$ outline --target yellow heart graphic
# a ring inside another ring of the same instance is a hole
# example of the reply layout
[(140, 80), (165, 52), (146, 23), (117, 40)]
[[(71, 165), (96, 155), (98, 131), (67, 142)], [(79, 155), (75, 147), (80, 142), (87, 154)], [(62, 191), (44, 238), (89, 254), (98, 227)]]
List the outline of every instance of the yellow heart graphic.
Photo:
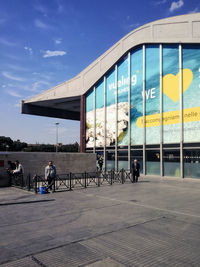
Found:
[[(169, 97), (172, 101), (176, 102), (178, 101), (180, 97), (179, 92), (179, 73), (176, 74), (178, 75), (168, 74), (163, 77), (163, 93)], [(193, 74), (191, 70), (189, 69), (183, 69), (182, 73), (183, 79), (183, 86), (182, 92), (184, 93), (187, 89), (191, 83), (193, 78)]]

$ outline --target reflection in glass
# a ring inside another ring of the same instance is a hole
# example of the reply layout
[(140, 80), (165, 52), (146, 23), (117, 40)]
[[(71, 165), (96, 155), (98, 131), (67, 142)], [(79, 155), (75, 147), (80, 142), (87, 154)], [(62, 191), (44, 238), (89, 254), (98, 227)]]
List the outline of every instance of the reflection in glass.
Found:
[(199, 178), (200, 178), (200, 150), (198, 149), (193, 149), (191, 150), (184, 150), (184, 177)]
[(123, 170), (128, 170), (128, 152), (127, 150), (125, 151), (118, 151), (118, 170), (125, 169)]
[(173, 176), (180, 177), (180, 150), (164, 150), (163, 155), (164, 174), (164, 176)]
[(110, 170), (114, 170), (115, 168), (115, 151), (107, 151), (106, 154), (106, 170), (108, 171)]
[(146, 174), (153, 175), (160, 175), (160, 150), (147, 150), (146, 153)]

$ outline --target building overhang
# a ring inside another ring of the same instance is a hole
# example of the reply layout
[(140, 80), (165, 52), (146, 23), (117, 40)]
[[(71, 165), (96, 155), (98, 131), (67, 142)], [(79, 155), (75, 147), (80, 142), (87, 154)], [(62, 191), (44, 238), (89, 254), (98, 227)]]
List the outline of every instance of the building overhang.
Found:
[(196, 43), (200, 43), (200, 13), (190, 14), (162, 19), (142, 26), (132, 31), (114, 45), (79, 74), (74, 78), (63, 83), (27, 100), (22, 101), (22, 113), (36, 115), (45, 116), (75, 120), (79, 120), (80, 116), (80, 97), (86, 93), (92, 87), (104, 76), (106, 72), (110, 70), (114, 64), (115, 64), (129, 51), (133, 48), (139, 45), (152, 43), (150, 44)]
[(43, 116), (59, 118), (63, 119), (76, 120), (80, 120), (80, 96), (75, 96), (77, 97), (65, 98), (51, 99), (47, 100), (33, 101), (28, 102), (24, 101), (22, 101), (22, 112), (23, 114), (27, 114)]

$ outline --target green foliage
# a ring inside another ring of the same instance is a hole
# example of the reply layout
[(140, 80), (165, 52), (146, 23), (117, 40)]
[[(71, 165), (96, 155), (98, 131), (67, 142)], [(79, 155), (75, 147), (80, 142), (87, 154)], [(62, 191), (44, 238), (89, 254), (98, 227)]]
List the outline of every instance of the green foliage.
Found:
[[(57, 150), (56, 149), (55, 145), (49, 144), (28, 144), (19, 140), (15, 141), (13, 141), (10, 137), (0, 136), (0, 151), (16, 151), (35, 152), (54, 152)], [(70, 144), (62, 145), (64, 144), (59, 144), (58, 148), (58, 152), (79, 152), (79, 145), (76, 141), (74, 144)]]
[(9, 137), (1, 136), (0, 137), (0, 151), (22, 151), (27, 147), (27, 143), (23, 142), (20, 142), (20, 140), (14, 141)]

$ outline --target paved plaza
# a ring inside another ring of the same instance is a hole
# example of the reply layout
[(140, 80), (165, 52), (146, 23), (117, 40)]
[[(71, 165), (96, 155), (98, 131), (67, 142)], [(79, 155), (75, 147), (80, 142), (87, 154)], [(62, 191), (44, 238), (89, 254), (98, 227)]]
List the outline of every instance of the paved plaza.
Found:
[(45, 267), (80, 266), (96, 267), (105, 266), (113, 267), (122, 266), (200, 266), (200, 180), (167, 178), (144, 177), (136, 184), (128, 183), (122, 184), (106, 185), (84, 189), (77, 189), (73, 191), (63, 192), (41, 195), (15, 188), (0, 188), (0, 266), (12, 267), (16, 266), (23, 267), (41, 266)]

